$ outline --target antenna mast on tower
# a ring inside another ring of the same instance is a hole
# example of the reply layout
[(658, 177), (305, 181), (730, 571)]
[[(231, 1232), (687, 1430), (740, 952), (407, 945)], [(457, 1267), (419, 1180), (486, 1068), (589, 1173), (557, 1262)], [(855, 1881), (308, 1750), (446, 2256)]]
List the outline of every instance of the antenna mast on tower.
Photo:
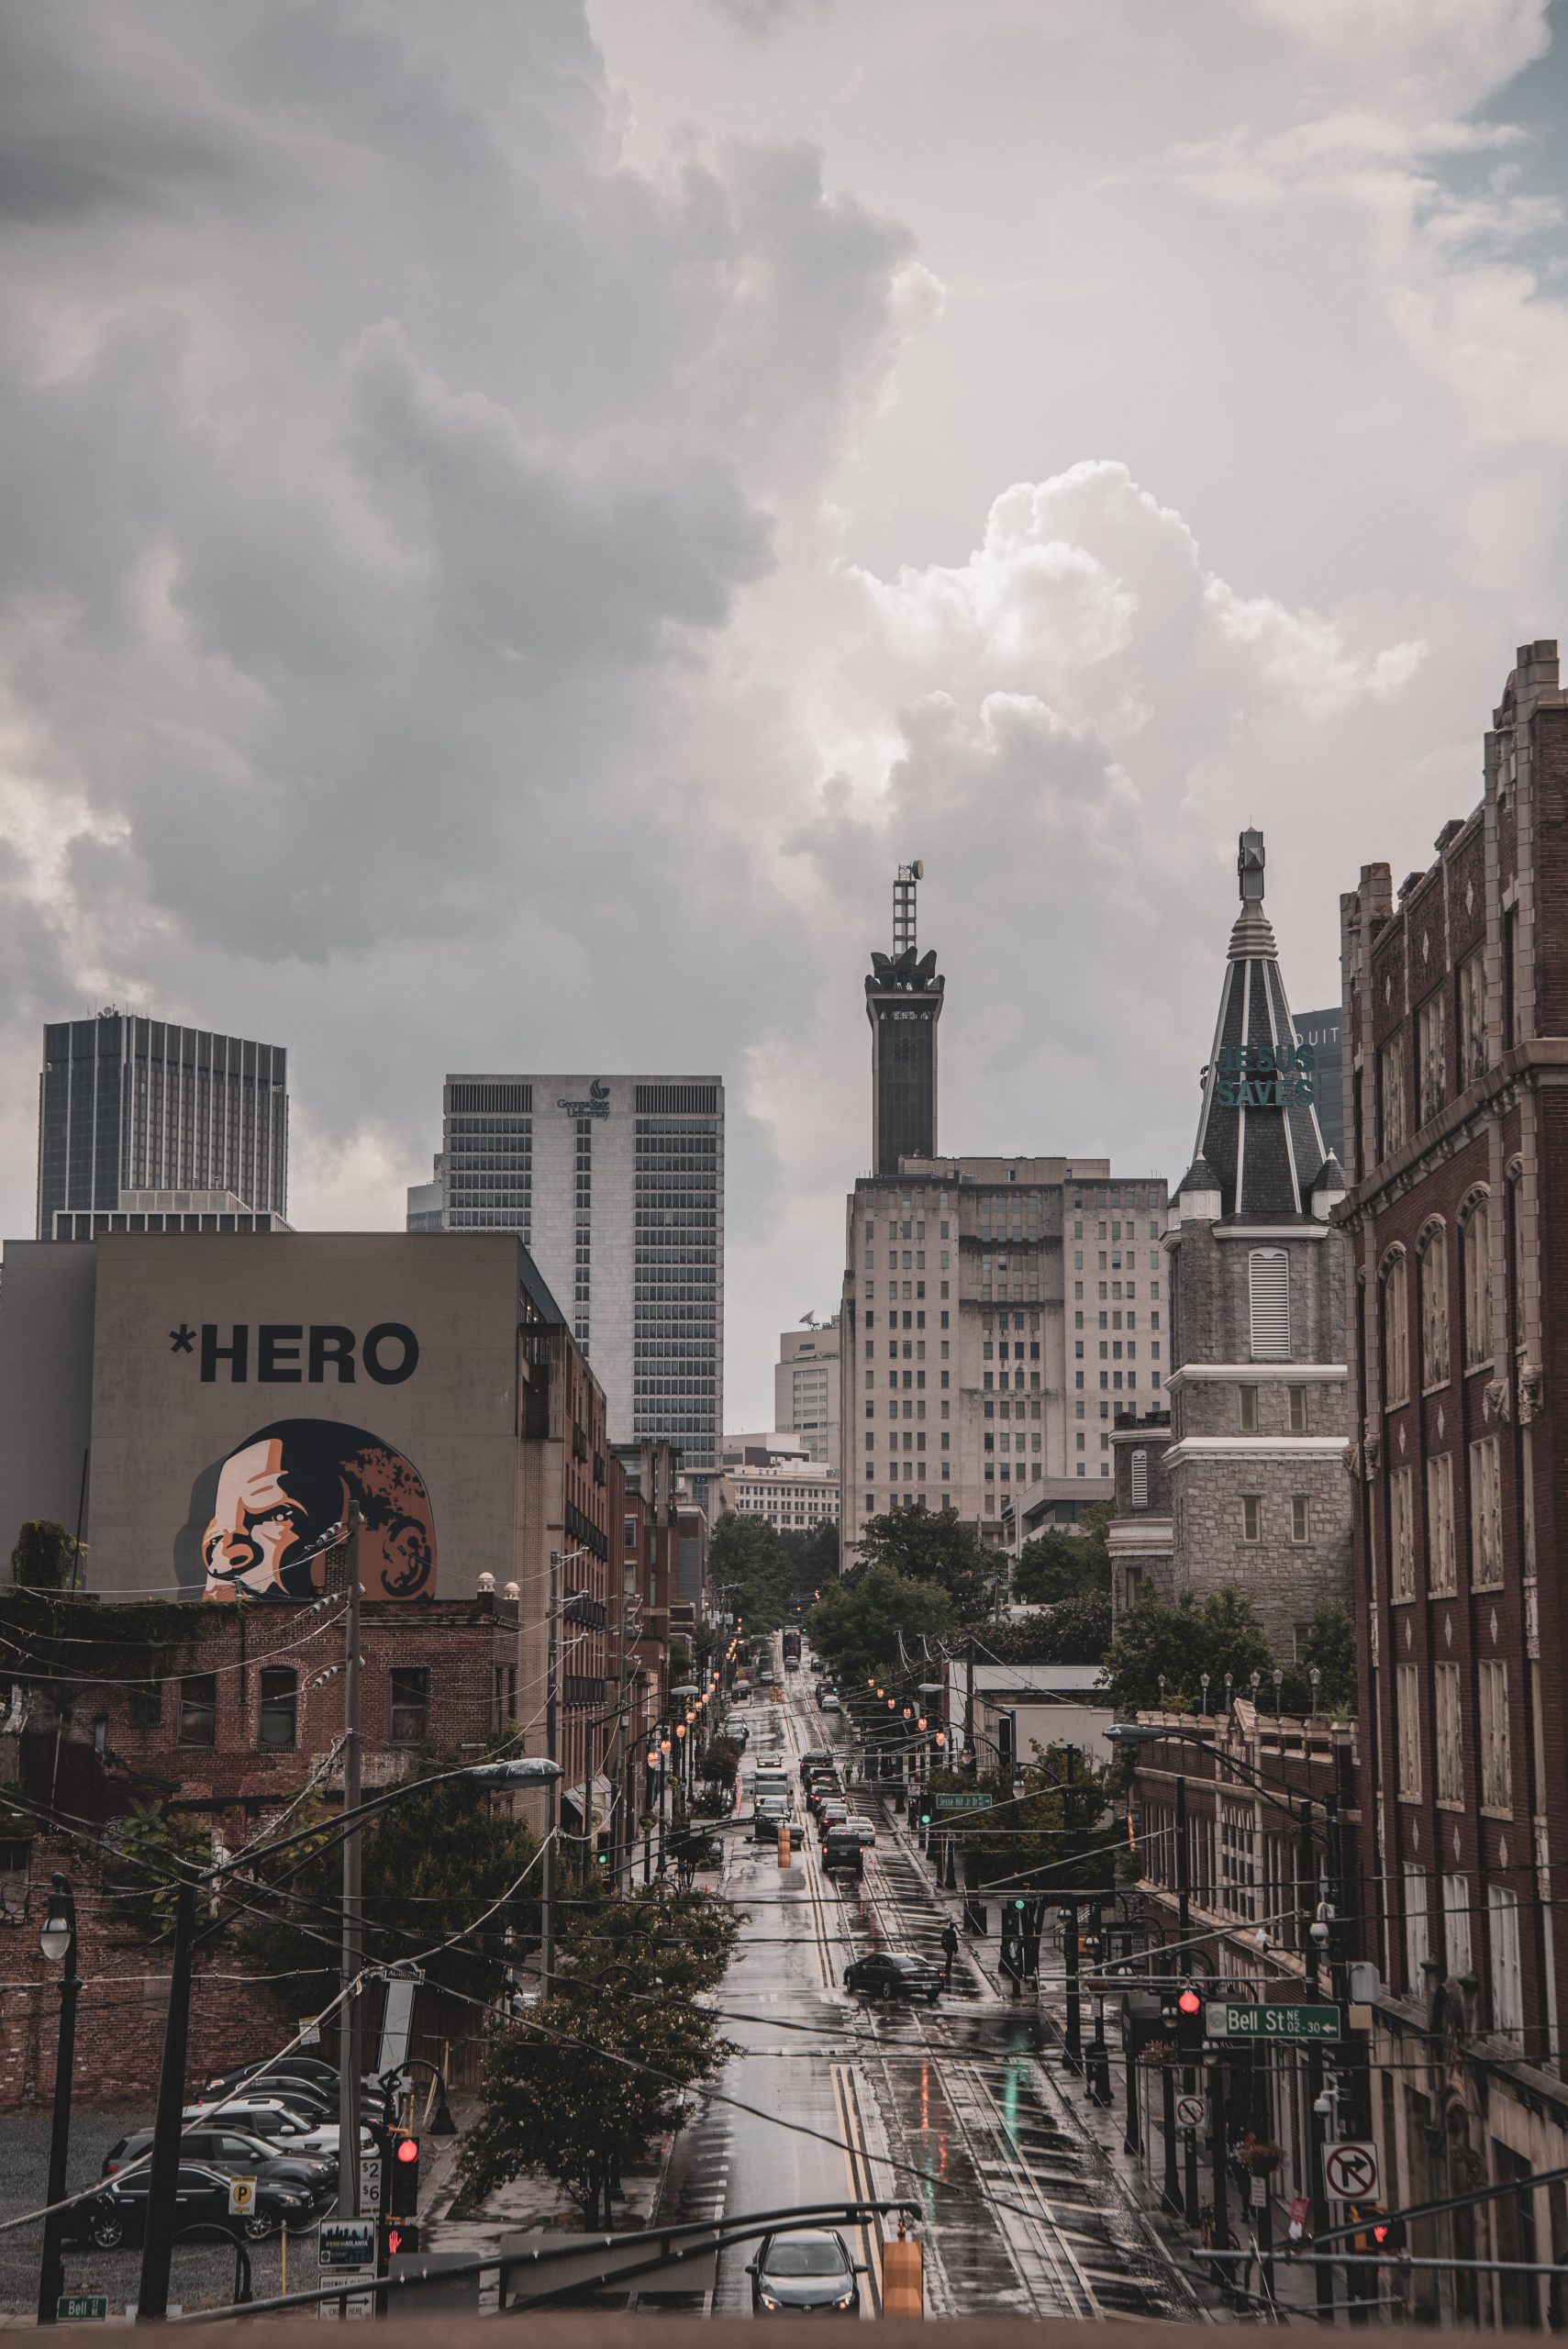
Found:
[(894, 887), (893, 914), (893, 953), (895, 960), (906, 951), (913, 955), (917, 941), (917, 890), (918, 882), (923, 876), (923, 862), (917, 860), (909, 864), (898, 866)]

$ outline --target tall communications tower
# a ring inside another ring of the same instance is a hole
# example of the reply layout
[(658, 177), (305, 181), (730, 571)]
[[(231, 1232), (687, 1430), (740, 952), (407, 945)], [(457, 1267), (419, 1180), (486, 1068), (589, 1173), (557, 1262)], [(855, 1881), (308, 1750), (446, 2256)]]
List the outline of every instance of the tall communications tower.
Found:
[(917, 959), (917, 891), (924, 865), (917, 861), (898, 868), (894, 885), (892, 955), (872, 952), (872, 970), (865, 981), (867, 1016), (873, 1030), (873, 1173), (875, 1177), (896, 1176), (901, 1158), (933, 1158), (937, 1148), (937, 1028), (943, 1003), (944, 981), (937, 973), (935, 950)]

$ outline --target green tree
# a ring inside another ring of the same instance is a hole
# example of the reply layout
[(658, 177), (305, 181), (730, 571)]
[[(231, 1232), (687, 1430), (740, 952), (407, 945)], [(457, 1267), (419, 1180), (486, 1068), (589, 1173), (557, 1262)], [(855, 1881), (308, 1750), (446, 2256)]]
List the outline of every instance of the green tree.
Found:
[[(368, 1963), (390, 1964), (457, 1934), (455, 1945), (420, 1962), (429, 1981), (462, 1996), (488, 1999), (500, 1990), (510, 1954), (504, 1936), (528, 1937), (539, 1931), (538, 1844), (522, 1822), (493, 1807), (489, 1792), (471, 1780), (452, 1779), (410, 1793), (363, 1831), (361, 1840), (363, 1945)], [(272, 1914), (247, 1928), (243, 1941), (262, 1971), (296, 1976), (286, 1987), (292, 2011), (316, 2010), (338, 1987), (338, 1959), (331, 1946), (341, 1890), (341, 1846), (334, 1843), (312, 1854), (296, 1876), (297, 1853), (278, 1863), (288, 1876), (288, 1895)], [(428, 1756), (399, 1784), (417, 1785), (447, 1765)], [(324, 1838), (331, 1832), (334, 1815), (317, 1807)], [(314, 1823), (308, 1811), (295, 1824)]]
[(1010, 1664), (1100, 1663), (1113, 1632), (1109, 1597), (1093, 1592), (1076, 1598), (1065, 1599), (1025, 1616), (988, 1625), (979, 1636), (983, 1659)]
[(61, 1591), (70, 1587), (75, 1579), (80, 1559), (86, 1551), (65, 1528), (50, 1520), (29, 1520), (22, 1523), (11, 1557), (12, 1583), (35, 1591)]
[(466, 2190), (476, 2195), (531, 2170), (550, 2176), (577, 2201), (588, 2227), (610, 2223), (610, 2188), (621, 2169), (647, 2158), (659, 2137), (682, 2125), (687, 2089), (708, 2077), (731, 2050), (717, 2035), (717, 2019), (698, 1999), (722, 1981), (740, 1923), (739, 1912), (706, 1895), (655, 1885), (584, 1912), (562, 1946), (556, 1994), (492, 2038), (479, 2118), (465, 2138), (461, 2169)]
[(747, 1637), (781, 1629), (789, 1609), (795, 1576), (790, 1556), (777, 1531), (764, 1520), (730, 1513), (720, 1517), (710, 1541), (708, 1571), (710, 1586), (722, 1594), (721, 1605), (741, 1619)]
[(955, 1508), (934, 1511), (923, 1508), (890, 1511), (866, 1520), (860, 1537), (860, 1558), (847, 1579), (853, 1583), (876, 1571), (886, 1570), (905, 1579), (934, 1585), (946, 1593), (960, 1621), (978, 1620), (990, 1611), (999, 1562), (960, 1520)]
[(822, 1520), (808, 1532), (787, 1531), (781, 1537), (790, 1565), (794, 1590), (801, 1601), (808, 1605), (816, 1593), (827, 1587), (839, 1575), (840, 1562), (839, 1530), (829, 1520)]
[(179, 1876), (189, 1869), (209, 1867), (213, 1857), (210, 1832), (187, 1815), (167, 1816), (153, 1803), (135, 1806), (122, 1823), (106, 1861), (105, 1882), (118, 1917), (144, 1932), (160, 1934), (172, 1924)]
[(1286, 1672), (1281, 1697), (1286, 1710), (1303, 1715), (1314, 1709), (1309, 1670), (1316, 1665), (1321, 1676), (1317, 1695), (1317, 1710), (1326, 1715), (1352, 1716), (1358, 1706), (1358, 1650), (1353, 1619), (1339, 1602), (1324, 1601), (1316, 1609), (1295, 1665)]
[(1069, 1744), (1042, 1749), (1036, 1743), (1031, 1760), (1018, 1771), (996, 1770), (973, 1781), (950, 1773), (931, 1776), (931, 1790), (978, 1787), (991, 1796), (993, 1809), (954, 1819), (969, 1885), (976, 1887), (1013, 1881), (1045, 1891), (1063, 1887), (1106, 1892), (1112, 1890), (1126, 1830), (1115, 1765), (1100, 1766)]
[(1271, 1679), (1274, 1656), (1251, 1601), (1241, 1590), (1231, 1586), (1200, 1601), (1189, 1591), (1181, 1593), (1172, 1607), (1147, 1589), (1122, 1616), (1105, 1658), (1106, 1680), (1117, 1709), (1123, 1713), (1157, 1708), (1162, 1700), (1160, 1675), (1165, 1675), (1164, 1703), (1170, 1708), (1197, 1709), (1203, 1672), (1210, 1674), (1209, 1707), (1217, 1711), (1223, 1703), (1224, 1675), (1231, 1673), (1236, 1690), (1247, 1694), (1252, 1670)]
[(1022, 1546), (1013, 1577), (1013, 1597), (1023, 1603), (1050, 1604), (1111, 1589), (1107, 1529), (1115, 1509), (1111, 1504), (1095, 1504), (1082, 1513), (1078, 1533), (1051, 1529)]
[(948, 1635), (957, 1627), (957, 1611), (945, 1590), (932, 1581), (907, 1577), (884, 1565), (873, 1565), (828, 1586), (807, 1618), (806, 1628), (812, 1646), (851, 1687), (895, 1666), (900, 1631), (906, 1640)]

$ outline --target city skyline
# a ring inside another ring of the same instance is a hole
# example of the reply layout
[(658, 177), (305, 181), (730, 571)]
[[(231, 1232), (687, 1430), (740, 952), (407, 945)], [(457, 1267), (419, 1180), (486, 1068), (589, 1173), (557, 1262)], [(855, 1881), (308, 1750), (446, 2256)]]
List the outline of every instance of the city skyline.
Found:
[[(667, 39), (628, 0), (461, 25), (417, 0), (352, 17), (373, 73), (290, 18), (308, 142), (273, 71), (219, 13), (149, 6), (131, 41), (115, 10), (74, 1), (10, 26), (6, 85), (29, 123), (23, 201), (6, 230), (19, 333), (5, 366), (16, 529), (0, 583), (8, 730), (0, 1085), (0, 1220), (29, 1230), (37, 1028), (113, 1001), (290, 1048), (295, 1219), (304, 1228), (395, 1229), (430, 1151), (423, 1108), (450, 1065), (718, 1068), (728, 1090), (733, 1418), (764, 1419), (771, 1345), (808, 1281), (827, 1307), (845, 1184), (862, 1168), (864, 1034), (843, 1017), (898, 862), (926, 860), (926, 924), (956, 988), (942, 1024), (942, 1142), (979, 1154), (1075, 1149), (1179, 1172), (1195, 1088), (1186, 1044), (1208, 1010), (1204, 954), (1240, 828), (1265, 826), (1287, 881), (1273, 918), (1303, 1002), (1334, 1000), (1341, 843), (1375, 808), (1380, 851), (1406, 872), (1473, 796), (1473, 721), (1515, 646), (1562, 608), (1561, 367), (1568, 312), (1551, 274), (1561, 239), (1561, 46), (1534, 0), (1379, 13), (1374, 39), (1343, 9), (1202, 0), (1127, 104), (1125, 57), (1148, 28), (1127, 0), (1060, 28), (1010, 0), (855, 9), (671, 0)], [(437, 49), (451, 111), (409, 130), (389, 95)], [(632, 296), (621, 205), (650, 262)], [(104, 123), (122, 125), (121, 169), (100, 175)], [(316, 256), (309, 303), (296, 298), (301, 236)]]

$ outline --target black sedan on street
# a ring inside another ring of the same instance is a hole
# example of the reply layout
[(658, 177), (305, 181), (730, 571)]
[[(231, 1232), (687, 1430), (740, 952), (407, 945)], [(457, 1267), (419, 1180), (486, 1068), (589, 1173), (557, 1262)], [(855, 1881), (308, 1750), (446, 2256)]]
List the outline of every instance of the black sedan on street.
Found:
[[(258, 2178), (253, 2210), (242, 2218), (229, 2214), (230, 2178), (206, 2165), (182, 2162), (177, 2172), (175, 2234), (197, 2224), (216, 2226), (249, 2241), (265, 2240), (285, 2221), (295, 2227), (308, 2222), (313, 2208), (310, 2196), (302, 2189)], [(92, 2196), (72, 2206), (66, 2221), (78, 2240), (83, 2236), (101, 2251), (140, 2243), (145, 2232), (150, 2173), (144, 2170), (111, 2180)]]
[(942, 1968), (915, 1953), (877, 1951), (865, 1954), (852, 1962), (844, 1972), (845, 1988), (874, 1998), (921, 1998), (934, 2005), (943, 1987)]
[(855, 2315), (860, 2308), (859, 2277), (866, 2270), (852, 2261), (841, 2234), (829, 2231), (803, 2231), (765, 2237), (756, 2260), (749, 2264), (754, 2311), (770, 2313), (835, 2312)]

